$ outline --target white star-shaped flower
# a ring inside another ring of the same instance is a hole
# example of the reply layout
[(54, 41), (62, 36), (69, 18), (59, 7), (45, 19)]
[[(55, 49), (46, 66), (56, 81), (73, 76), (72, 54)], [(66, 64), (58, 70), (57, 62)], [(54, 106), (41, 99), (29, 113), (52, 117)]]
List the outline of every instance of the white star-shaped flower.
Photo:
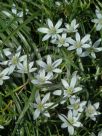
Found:
[(47, 103), (47, 101), (48, 101), (50, 97), (50, 93), (48, 93), (44, 96), (42, 100), (41, 99), (39, 92), (36, 92), (35, 97), (36, 104), (35, 102), (34, 105), (35, 110), (33, 116), (34, 120), (36, 120), (40, 115), (41, 114), (45, 115), (46, 117), (50, 117), (50, 115), (48, 111), (46, 109), (52, 105), (54, 104), (50, 102)]
[(84, 101), (80, 102), (80, 98), (76, 98), (75, 96), (75, 98), (71, 97), (70, 99), (69, 97), (70, 105), (68, 106), (68, 110), (69, 109), (73, 110), (73, 115), (76, 116), (79, 114), (77, 113), (82, 113), (83, 109), (84, 110), (86, 103), (86, 101)]
[(87, 49), (85, 49), (87, 50), (83, 52), (80, 56), (83, 57), (90, 56), (95, 59), (96, 57), (95, 53), (102, 51), (102, 47), (97, 47), (100, 45), (101, 39), (97, 40), (93, 45), (91, 43), (91, 47)]
[(11, 77), (8, 76), (9, 70), (9, 68), (5, 68), (4, 70), (0, 72), (0, 85), (3, 85), (3, 81), (9, 79)]
[(79, 32), (78, 34), (77, 32), (75, 36), (76, 40), (74, 40), (71, 38), (68, 39), (68, 42), (72, 45), (68, 47), (68, 50), (72, 50), (76, 49), (77, 55), (79, 55), (79, 57), (82, 53), (82, 49), (85, 48), (83, 49), (90, 48), (90, 43), (89, 45), (90, 39), (90, 35), (88, 34), (81, 39)]
[(71, 23), (72, 24), (65, 24), (65, 28), (66, 26), (65, 32), (70, 33), (74, 33), (78, 31), (77, 29), (79, 25), (80, 24), (76, 24), (76, 19), (73, 19)]
[(51, 74), (47, 74), (47, 76), (44, 69), (42, 70), (40, 70), (39, 73), (38, 72), (35, 76), (35, 80), (34, 78), (31, 82), (36, 85), (50, 84), (51, 84), (51, 81), (50, 80), (52, 79), (52, 75)]
[[(1, 62), (1, 65), (7, 65), (9, 68), (9, 73), (8, 74), (14, 73), (13, 72), (20, 64), (22, 62), (27, 58), (27, 55), (22, 55), (21, 57), (21, 46), (19, 46), (16, 51), (17, 52), (13, 54), (12, 51), (11, 53), (9, 49), (5, 50), (7, 49), (4, 50), (5, 56), (7, 56), (7, 57), (9, 60)], [(8, 54), (6, 54), (6, 53), (7, 53)]]
[(69, 46), (67, 34), (66, 33), (62, 33), (61, 37), (59, 34), (58, 37), (59, 38), (51, 40), (51, 43), (59, 45), (57, 46), (59, 47), (63, 47), (61, 46), (68, 47)]
[(56, 39), (58, 37), (59, 33), (62, 33), (63, 32), (63, 28), (60, 28), (60, 27), (62, 24), (62, 19), (58, 20), (58, 21), (55, 26), (54, 26), (53, 22), (49, 19), (47, 19), (47, 22), (48, 28), (46, 27), (38, 28), (38, 31), (42, 33), (43, 33), (47, 34), (43, 37), (42, 41), (48, 40), (49, 38), (54, 39)]
[(63, 121), (63, 125), (62, 123), (61, 128), (68, 128), (68, 131), (71, 136), (72, 134), (73, 136), (74, 132), (75, 127), (82, 127), (81, 121), (80, 123), (79, 120), (80, 114), (77, 115), (79, 116), (74, 116), (72, 111), (70, 110), (69, 109), (68, 114), (66, 117), (64, 114), (59, 115), (59, 118)]
[(97, 18), (96, 19), (92, 19), (92, 23), (93, 21), (96, 25), (96, 30), (99, 31), (102, 29), (102, 14), (100, 10), (98, 9), (96, 9), (96, 12), (95, 10)]
[(62, 59), (58, 59), (53, 62), (52, 63), (52, 59), (50, 55), (47, 55), (47, 59), (46, 62), (48, 63), (43, 62), (42, 60), (38, 60), (37, 63), (40, 67), (44, 69), (49, 75), (53, 76), (53, 73), (60, 73), (63, 71), (61, 69), (57, 68), (61, 63), (62, 61)]
[(89, 101), (85, 111), (86, 113), (86, 117), (89, 118), (90, 118), (95, 121), (96, 120), (96, 116), (100, 114), (101, 113), (96, 110), (99, 108), (99, 102), (96, 103), (92, 105), (90, 101)]
[(31, 62), (29, 63), (26, 58), (24, 61), (17, 66), (17, 72), (20, 73), (27, 73), (25, 74), (33, 72), (38, 68), (32, 68), (34, 64), (34, 62)]

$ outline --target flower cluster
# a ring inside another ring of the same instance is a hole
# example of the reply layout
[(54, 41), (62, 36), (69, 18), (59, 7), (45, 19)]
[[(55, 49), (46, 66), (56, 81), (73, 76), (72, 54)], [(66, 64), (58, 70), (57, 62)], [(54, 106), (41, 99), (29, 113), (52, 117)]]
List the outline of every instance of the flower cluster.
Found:
[[(54, 58), (52, 54), (48, 54), (45, 56), (43, 56), (39, 59), (37, 61), (31, 53), (25, 54), (24, 49), (20, 46), (14, 49), (8, 48), (4, 48), (0, 54), (0, 60), (1, 58), (0, 65), (1, 65), (0, 72), (0, 87), (5, 83), (5, 80), (8, 80), (14, 76), (16, 76), (24, 81), (26, 77), (30, 84), (35, 87), (35, 94), (33, 106), (33, 119), (35, 120), (42, 119), (42, 117), (47, 119), (51, 117), (50, 110), (55, 110), (56, 107), (61, 106), (63, 107), (66, 106), (67, 113), (58, 112), (57, 116), (62, 122), (61, 128), (67, 128), (69, 135), (74, 135), (76, 131), (76, 128), (84, 127), (84, 123), (82, 123), (81, 119), (86, 120), (90, 120), (97, 121), (97, 116), (102, 113), (98, 111), (99, 107), (99, 102), (94, 102), (81, 95), (85, 93), (85, 87), (83, 83), (83, 79), (82, 78), (83, 74), (80, 74), (76, 69), (74, 70), (70, 68), (69, 69), (67, 64), (67, 70), (69, 70), (69, 74), (67, 75), (63, 73), (67, 71), (64, 66), (64, 59), (60, 57), (56, 57)], [(90, 34), (82, 35), (78, 30), (80, 25), (75, 18), (69, 23), (63, 24), (63, 20), (59, 19), (55, 25), (48, 17), (47, 22), (47, 26), (38, 28), (38, 32), (44, 33), (45, 34), (41, 41), (50, 40), (50, 44), (57, 45), (57, 50), (64, 49), (67, 53), (71, 52), (76, 54), (75, 57), (88, 57), (92, 58), (92, 60), (97, 58), (97, 52), (102, 51), (102, 47), (98, 47), (101, 45), (101, 40), (100, 38), (93, 42)], [(102, 15), (100, 11), (96, 9), (96, 13), (97, 19), (92, 20), (96, 25), (96, 30), (99, 31), (102, 29)], [(18, 16), (21, 17), (23, 13), (17, 13), (16, 9), (14, 4), (13, 7), (12, 12)], [(101, 130), (98, 135), (100, 136), (102, 134)], [(0, 125), (0, 128), (3, 129), (4, 127)], [(59, 101), (55, 102), (56, 98)], [(62, 29), (62, 23), (64, 27)], [(56, 84), (58, 80), (59, 84)]]
[[(55, 26), (54, 26), (52, 21), (49, 19), (47, 19), (47, 23), (48, 27), (42, 27), (38, 29), (39, 32), (47, 34), (43, 37), (42, 41), (45, 41), (49, 39), (50, 37), (50, 42), (53, 44), (57, 45), (57, 47), (63, 47), (61, 46), (68, 48), (66, 49), (70, 51), (72, 50), (76, 50), (76, 54), (81, 57), (91, 56), (91, 57), (95, 59), (96, 57), (95, 53), (98, 52), (102, 51), (102, 47), (97, 47), (99, 46), (101, 41), (100, 39), (98, 40), (93, 44), (91, 38), (90, 34), (87, 34), (81, 39), (80, 33), (78, 31), (79, 24), (76, 23), (76, 19), (73, 19), (71, 23), (72, 24), (69, 24), (65, 23), (65, 28), (61, 28), (62, 23), (62, 19), (58, 20), (58, 21)], [(102, 16), (101, 14), (97, 9), (96, 12), (97, 10), (96, 14), (99, 19), (93, 19), (92, 21), (98, 24), (96, 28), (98, 27), (98, 30), (100, 30), (102, 26), (101, 22), (102, 18), (101, 20)], [(70, 37), (70, 34), (72, 34), (75, 33), (75, 36), (71, 35), (74, 37)]]
[[(68, 131), (70, 135), (74, 135), (76, 131), (76, 128), (83, 127), (84, 124), (80, 121), (83, 116), (83, 112), (86, 120), (89, 119), (96, 121), (98, 115), (101, 113), (97, 111), (99, 107), (99, 102), (92, 104), (91, 100), (87, 101), (87, 100), (80, 97), (80, 94), (83, 93), (83, 87), (80, 83), (79, 79), (81, 79), (81, 78), (77, 71), (72, 72), (74, 73), (69, 72), (69, 77), (66, 77), (66, 76), (61, 79), (60, 88), (57, 89), (53, 91), (52, 95), (54, 96), (52, 97), (60, 97), (60, 101), (57, 105), (57, 106), (62, 105), (67, 105), (67, 109), (68, 111), (67, 115), (63, 114), (58, 114), (58, 116), (61, 120), (63, 122), (61, 126), (61, 128), (68, 128)], [(95, 60), (96, 56), (96, 53), (102, 51), (102, 47), (97, 47), (101, 44), (101, 40), (100, 38), (93, 43), (90, 34), (87, 34), (83, 36), (82, 37), (77, 28), (81, 26), (77, 23), (76, 19), (73, 19), (70, 24), (64, 23), (65, 28), (62, 28), (62, 19), (59, 19), (57, 23), (54, 25), (52, 21), (48, 18), (47, 21), (47, 27), (42, 27), (38, 28), (38, 31), (45, 34), (45, 35), (42, 39), (42, 41), (50, 40), (50, 43), (53, 44), (57, 45), (58, 48), (65, 48), (66, 51), (71, 51), (76, 50), (76, 54), (80, 57), (84, 57), (88, 56)], [(55, 73), (59, 74), (59, 73), (63, 72), (60, 68), (56, 68), (61, 64), (62, 60), (63, 59), (59, 59), (53, 62), (50, 55), (48, 55), (45, 63), (42, 59), (37, 61), (37, 63), (40, 67), (41, 71), (42, 72), (37, 75), (36, 74), (36, 79), (32, 81), (33, 83), (40, 84), (47, 83), (51, 84), (50, 78), (53, 82), (53, 77)], [(46, 116), (45, 113), (46, 111), (49, 118), (50, 117), (46, 108), (46, 106), (44, 109), (44, 103), (40, 101), (41, 105), (43, 105), (42, 112), (40, 109), (39, 114), (41, 113)], [(101, 16), (100, 13), (97, 12), (97, 16), (100, 20)], [(98, 23), (100, 22), (93, 20), (93, 22)], [(36, 110), (38, 110), (37, 106), (34, 114), (36, 114)], [(50, 98), (49, 97), (45, 99), (47, 100), (46, 101)], [(42, 78), (39, 81), (38, 78)], [(50, 102), (51, 104), (53, 103), (54, 105), (54, 102)], [(45, 70), (45, 72), (42, 71)], [(44, 74), (47, 73), (47, 75)], [(44, 78), (41, 77), (46, 77)], [(48, 106), (47, 107), (49, 110)]]

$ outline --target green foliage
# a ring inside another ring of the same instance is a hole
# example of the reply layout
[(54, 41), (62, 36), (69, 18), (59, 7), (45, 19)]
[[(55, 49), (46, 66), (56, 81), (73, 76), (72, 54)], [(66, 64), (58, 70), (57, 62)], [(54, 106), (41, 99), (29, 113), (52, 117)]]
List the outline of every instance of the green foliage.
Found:
[[(84, 86), (83, 93), (79, 94), (82, 99), (86, 100), (90, 100), (94, 103), (98, 101), (100, 104), (100, 112), (102, 112), (102, 61), (101, 63), (102, 57), (102, 52), (98, 53), (96, 59), (84, 58), (80, 58), (76, 56), (73, 52), (67, 51), (64, 48), (58, 49), (52, 45), (49, 41), (42, 42), (42, 34), (37, 31), (38, 28), (44, 26), (48, 17), (56, 23), (58, 19), (62, 18), (64, 22), (69, 23), (75, 18), (80, 25), (79, 30), (82, 37), (87, 34), (91, 34), (91, 39), (95, 42), (100, 36), (102, 40), (102, 31), (96, 31), (94, 25), (91, 21), (95, 16), (95, 11), (96, 7), (102, 8), (102, 2), (97, 0), (73, 0), (69, 0), (69, 4), (63, 0), (59, 2), (62, 3), (58, 6), (54, 3), (58, 2), (54, 0), (21, 0), (23, 1), (17, 0), (1, 0), (0, 3), (0, 51), (2, 52), (4, 48), (11, 48), (13, 52), (21, 45), (27, 55), (31, 54), (32, 58), (34, 61), (44, 56), (45, 57), (48, 53), (53, 54), (53, 58), (63, 58), (63, 63), (61, 64), (61, 68), (63, 71), (55, 81), (51, 87), (47, 86), (47, 90), (52, 92), (55, 90), (60, 89), (61, 85), (60, 79), (64, 78), (64, 75), (69, 75), (68, 70), (70, 69), (71, 73), (74, 71), (78, 71), (78, 72), (82, 78), (79, 82)], [(65, 110), (64, 113), (68, 112), (63, 107), (56, 109), (56, 111), (52, 110), (52, 116), (50, 119), (42, 118), (37, 121), (33, 120), (33, 114), (34, 110), (31, 105), (34, 101), (36, 91), (42, 89), (30, 83), (30, 79), (32, 78), (32, 75), (28, 73), (27, 76), (22, 75), (22, 78), (15, 77), (11, 77), (10, 81), (8, 80), (0, 89), (0, 125), (4, 126), (4, 129), (0, 129), (0, 135), (3, 136), (64, 136), (68, 135), (67, 130), (61, 130), (60, 126), (61, 122), (57, 116), (60, 111)], [(91, 121), (87, 119), (87, 120), (82, 119), (83, 124), (84, 122), (84, 127), (80, 129), (77, 129), (77, 134), (74, 136), (90, 136), (91, 132), (95, 132), (97, 134), (102, 127), (102, 123), (100, 119), (96, 122)], [(17, 13), (23, 11), (23, 17), (20, 17), (16, 14), (12, 13), (12, 6), (14, 2), (17, 9)], [(59, 103), (59, 99), (55, 98), (56, 103)], [(0, 70), (6, 67), (0, 65)], [(29, 9), (27, 14), (26, 9)], [(93, 79), (96, 77), (96, 80)], [(1, 56), (0, 59), (1, 62)]]

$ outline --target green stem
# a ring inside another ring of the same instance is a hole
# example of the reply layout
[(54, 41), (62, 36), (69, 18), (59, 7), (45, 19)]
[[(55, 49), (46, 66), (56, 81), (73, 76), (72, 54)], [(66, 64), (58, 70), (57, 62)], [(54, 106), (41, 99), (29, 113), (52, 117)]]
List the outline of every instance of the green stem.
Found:
[(81, 70), (84, 71), (83, 65), (81, 59), (80, 58), (78, 59), (79, 65)]

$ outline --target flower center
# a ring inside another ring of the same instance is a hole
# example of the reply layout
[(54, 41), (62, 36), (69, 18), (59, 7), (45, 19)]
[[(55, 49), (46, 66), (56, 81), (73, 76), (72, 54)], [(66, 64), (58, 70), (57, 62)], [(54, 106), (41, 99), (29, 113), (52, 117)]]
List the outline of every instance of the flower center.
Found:
[(74, 124), (74, 119), (72, 118), (67, 120), (71, 123), (70, 124), (74, 125), (72, 124)]
[(93, 114), (95, 111), (94, 107), (90, 106), (89, 106), (87, 110), (87, 111), (89, 114)]
[(80, 104), (76, 103), (74, 104), (73, 105), (74, 109), (77, 110), (79, 109), (79, 105)]
[(46, 67), (47, 72), (51, 72), (53, 69), (52, 65), (47, 65), (47, 69)]
[(70, 94), (70, 96), (73, 92), (72, 88), (69, 88), (66, 90), (67, 94)]
[(74, 31), (74, 28), (70, 26), (68, 32), (70, 32), (70, 33)]
[(18, 64), (19, 60), (20, 59), (16, 56), (13, 56), (12, 60), (12, 64), (14, 64), (14, 65)]
[(44, 77), (40, 77), (39, 81), (40, 81), (41, 84), (44, 84), (45, 82), (45, 78)]
[(56, 28), (54, 27), (52, 27), (49, 31), (50, 34), (56, 34)]
[(41, 112), (44, 108), (44, 107), (42, 103), (40, 103), (37, 105), (37, 110), (38, 108)]
[(64, 38), (60, 38), (59, 41), (59, 43), (63, 45), (65, 42)]
[(76, 48), (80, 48), (81, 47), (81, 43), (82, 42), (78, 41), (76, 43)]

